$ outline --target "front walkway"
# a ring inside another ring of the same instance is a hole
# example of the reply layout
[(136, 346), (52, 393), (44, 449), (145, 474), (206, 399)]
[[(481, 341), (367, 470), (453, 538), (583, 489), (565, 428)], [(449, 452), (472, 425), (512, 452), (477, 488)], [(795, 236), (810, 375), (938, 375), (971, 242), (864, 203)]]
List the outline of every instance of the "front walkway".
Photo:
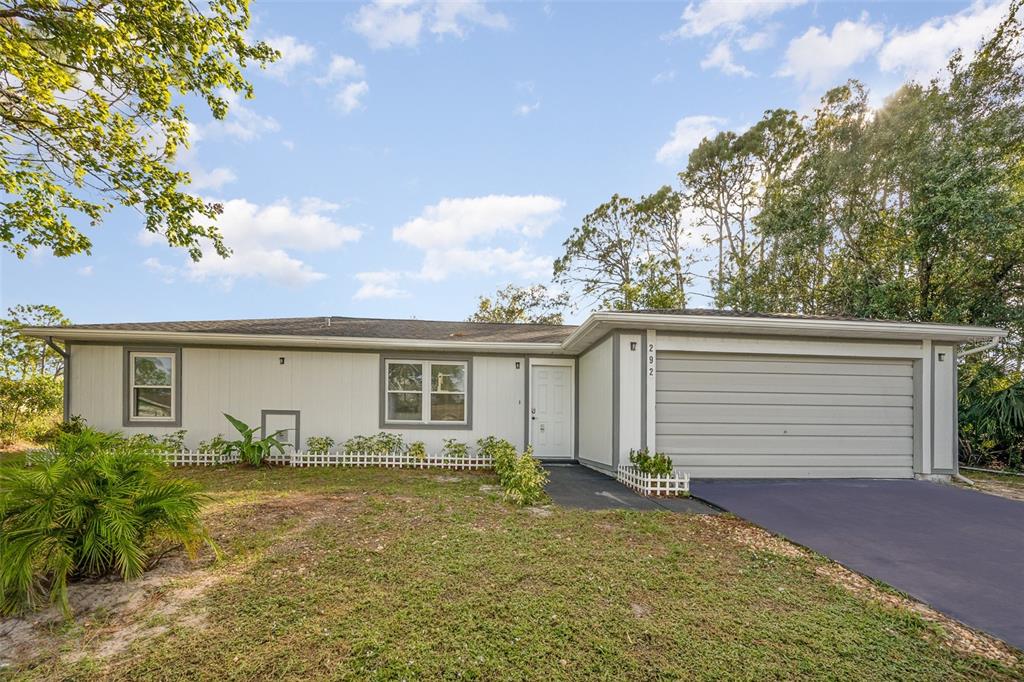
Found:
[(719, 510), (692, 498), (652, 498), (640, 496), (608, 476), (578, 464), (549, 464), (544, 467), (550, 474), (550, 481), (546, 487), (546, 491), (555, 503), (562, 506), (593, 510), (611, 509), (664, 510), (687, 513), (717, 514)]
[(827, 480), (727, 481), (695, 481), (693, 494), (768, 530), (825, 555), (851, 569), (884, 582), (973, 627), (989, 633), (1021, 649), (1024, 644), (1024, 503), (947, 485), (911, 480)]

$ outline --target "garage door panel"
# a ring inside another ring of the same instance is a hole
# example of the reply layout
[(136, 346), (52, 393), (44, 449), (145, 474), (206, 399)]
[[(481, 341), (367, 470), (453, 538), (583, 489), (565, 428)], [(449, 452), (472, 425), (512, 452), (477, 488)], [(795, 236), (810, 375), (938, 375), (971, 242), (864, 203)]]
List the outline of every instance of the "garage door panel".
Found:
[(736, 355), (719, 355), (702, 358), (665, 358), (660, 360), (659, 369), (668, 372), (714, 372), (751, 373), (812, 374), (821, 374), (867, 376), (912, 376), (912, 368), (908, 363), (897, 361), (888, 362), (868, 361), (859, 361), (845, 358), (841, 361), (832, 362), (827, 360), (794, 362), (791, 358), (778, 357), (755, 360), (737, 359)]
[(658, 390), (657, 395), (657, 403), (672, 404), (734, 404), (738, 402), (749, 404), (854, 406), (858, 405), (875, 406), (913, 407), (913, 397), (909, 395), (845, 394), (839, 393), (797, 393), (709, 391)]
[[(729, 424), (728, 433), (733, 435), (774, 436), (796, 435), (842, 437), (853, 436), (884, 437), (896, 437), (911, 438), (913, 434), (913, 425), (873, 425), (849, 424), (845, 425), (827, 424)], [(723, 431), (722, 425), (718, 423), (699, 424), (693, 423), (674, 423), (656, 422), (656, 433), (660, 450), (663, 436), (708, 435), (721, 435)]]
[(655, 411), (657, 449), (670, 455), (675, 464), (697, 477), (912, 477), (914, 407), (912, 362), (908, 360), (779, 356), (663, 352), (658, 354)]
[[(693, 435), (665, 435), (657, 437), (658, 449), (681, 455), (749, 455), (754, 456), (767, 455), (822, 456), (826, 454), (846, 456), (858, 455), (869, 456), (878, 455), (883, 461), (890, 455), (912, 455), (912, 439), (907, 437), (854, 436), (850, 437), (805, 436)], [(737, 457), (733, 460), (737, 462), (743, 457)]]
[(913, 423), (913, 408), (855, 406), (838, 407), (811, 405), (761, 405), (737, 404), (729, 406), (715, 405), (700, 405), (658, 404), (656, 408), (656, 420), (677, 423), (718, 423), (723, 424), (744, 423), (831, 424), (868, 424), (906, 425)]
[(808, 375), (781, 373), (758, 373), (721, 372), (717, 373), (699, 372), (692, 373), (666, 371), (659, 367), (657, 387), (661, 390), (681, 390), (704, 391), (802, 393), (810, 392), (825, 393), (895, 395), (912, 395), (913, 377), (833, 375)]

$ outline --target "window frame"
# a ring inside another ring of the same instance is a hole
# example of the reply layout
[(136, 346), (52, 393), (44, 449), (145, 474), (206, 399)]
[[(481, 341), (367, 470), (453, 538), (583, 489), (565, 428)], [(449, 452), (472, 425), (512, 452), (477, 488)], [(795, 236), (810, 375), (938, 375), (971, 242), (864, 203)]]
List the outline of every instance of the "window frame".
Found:
[[(382, 355), (380, 362), (380, 409), (379, 422), (380, 428), (407, 429), (435, 429), (468, 430), (472, 428), (472, 381), (473, 365), (471, 357), (459, 356), (441, 356), (417, 354), (408, 356), (400, 355)], [(394, 420), (388, 418), (388, 398), (391, 393), (415, 393), (411, 391), (392, 391), (389, 387), (389, 366), (401, 364), (415, 364), (420, 366), (422, 379), (420, 392), (421, 398), (421, 418), (417, 420)], [(431, 395), (435, 393), (439, 395), (464, 395), (464, 419), (460, 421), (443, 421), (430, 419)], [(432, 367), (438, 365), (462, 365), (465, 370), (465, 390), (461, 392), (432, 390)]]
[[(180, 347), (168, 347), (126, 346), (123, 350), (123, 391), (122, 395), (123, 411), (123, 427), (180, 427), (182, 410), (182, 353)], [(138, 387), (134, 380), (134, 359), (138, 356), (170, 357), (171, 361), (171, 415), (168, 419), (134, 415), (134, 390)]]

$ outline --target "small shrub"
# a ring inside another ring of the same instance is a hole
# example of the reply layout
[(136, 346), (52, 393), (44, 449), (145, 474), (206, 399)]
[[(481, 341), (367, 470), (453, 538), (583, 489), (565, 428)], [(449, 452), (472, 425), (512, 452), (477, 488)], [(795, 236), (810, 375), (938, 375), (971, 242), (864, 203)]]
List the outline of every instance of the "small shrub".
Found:
[(453, 438), (447, 438), (443, 440), (442, 454), (450, 458), (467, 458), (469, 453), (468, 444), (458, 441)]
[(198, 445), (198, 451), (202, 453), (208, 453), (221, 455), (229, 452), (230, 442), (225, 439), (222, 434), (218, 434), (208, 441), (200, 441)]
[(425, 443), (422, 441), (414, 441), (408, 445), (407, 452), (409, 456), (419, 461), (423, 461), (427, 459), (427, 453)]
[(501, 481), (513, 465), (518, 453), (514, 445), (509, 441), (492, 436), (488, 436), (477, 441), (479, 454), (493, 458), (492, 459), (495, 471)]
[(501, 479), (505, 500), (520, 506), (525, 506), (537, 504), (544, 498), (544, 488), (550, 476), (533, 455), (532, 446), (520, 455), (516, 456), (505, 474)]
[(335, 443), (334, 439), (328, 436), (314, 436), (307, 438), (306, 442), (307, 450), (312, 453), (322, 454), (327, 453), (330, 449), (334, 447)]
[(651, 454), (647, 448), (639, 450), (630, 450), (630, 461), (637, 470), (652, 476), (667, 476), (672, 474), (673, 470), (672, 460), (666, 455), (662, 453), (657, 453)]
[(173, 432), (164, 436), (159, 442), (159, 446), (166, 452), (184, 452), (184, 441), (187, 434), (187, 430), (181, 429)]
[(404, 442), (401, 434), (392, 434), (384, 432), (380, 432), (372, 436), (354, 436), (345, 441), (343, 445), (346, 454), (363, 454), (379, 456), (383, 456), (388, 454), (402, 452), (404, 448)]
[(255, 434), (260, 431), (261, 427), (251, 427), (234, 417), (225, 413), (224, 415), (240, 435), (239, 439), (227, 442), (225, 453), (237, 452), (240, 461), (255, 467), (261, 466), (267, 459), (274, 448), (283, 455), (284, 449), (283, 445), (276, 437), (285, 431), (278, 431), (259, 439), (254, 438)]
[(72, 580), (119, 573), (126, 581), (151, 568), (167, 549), (180, 543), (192, 557), (203, 542), (216, 549), (202, 525), (199, 511), (204, 498), (194, 483), (171, 477), (168, 466), (152, 450), (119, 436), (86, 429), (77, 434), (61, 434), (33, 467), (0, 467), (0, 612), (8, 614), (42, 606), (47, 597), (68, 612), (67, 583)]

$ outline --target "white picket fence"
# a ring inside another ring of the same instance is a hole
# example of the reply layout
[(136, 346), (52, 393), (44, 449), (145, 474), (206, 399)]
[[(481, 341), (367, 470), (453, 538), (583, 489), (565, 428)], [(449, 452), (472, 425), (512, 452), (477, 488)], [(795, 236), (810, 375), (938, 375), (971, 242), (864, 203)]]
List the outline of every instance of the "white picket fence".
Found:
[[(335, 451), (323, 452), (307, 452), (275, 453), (267, 458), (270, 463), (296, 467), (321, 467), (330, 466), (353, 467), (420, 468), (436, 468), (461, 470), (493, 468), (493, 460), (489, 457), (474, 455), (463, 457), (450, 457), (442, 455), (430, 455), (421, 459), (405, 453), (397, 452), (378, 454), (374, 453)], [(212, 466), (239, 462), (237, 453), (226, 455), (211, 453), (184, 451), (164, 454), (170, 466)]]
[(617, 468), (616, 479), (622, 484), (643, 495), (670, 496), (689, 495), (689, 474), (675, 470), (669, 475), (653, 475), (642, 472), (632, 465), (621, 465)]

